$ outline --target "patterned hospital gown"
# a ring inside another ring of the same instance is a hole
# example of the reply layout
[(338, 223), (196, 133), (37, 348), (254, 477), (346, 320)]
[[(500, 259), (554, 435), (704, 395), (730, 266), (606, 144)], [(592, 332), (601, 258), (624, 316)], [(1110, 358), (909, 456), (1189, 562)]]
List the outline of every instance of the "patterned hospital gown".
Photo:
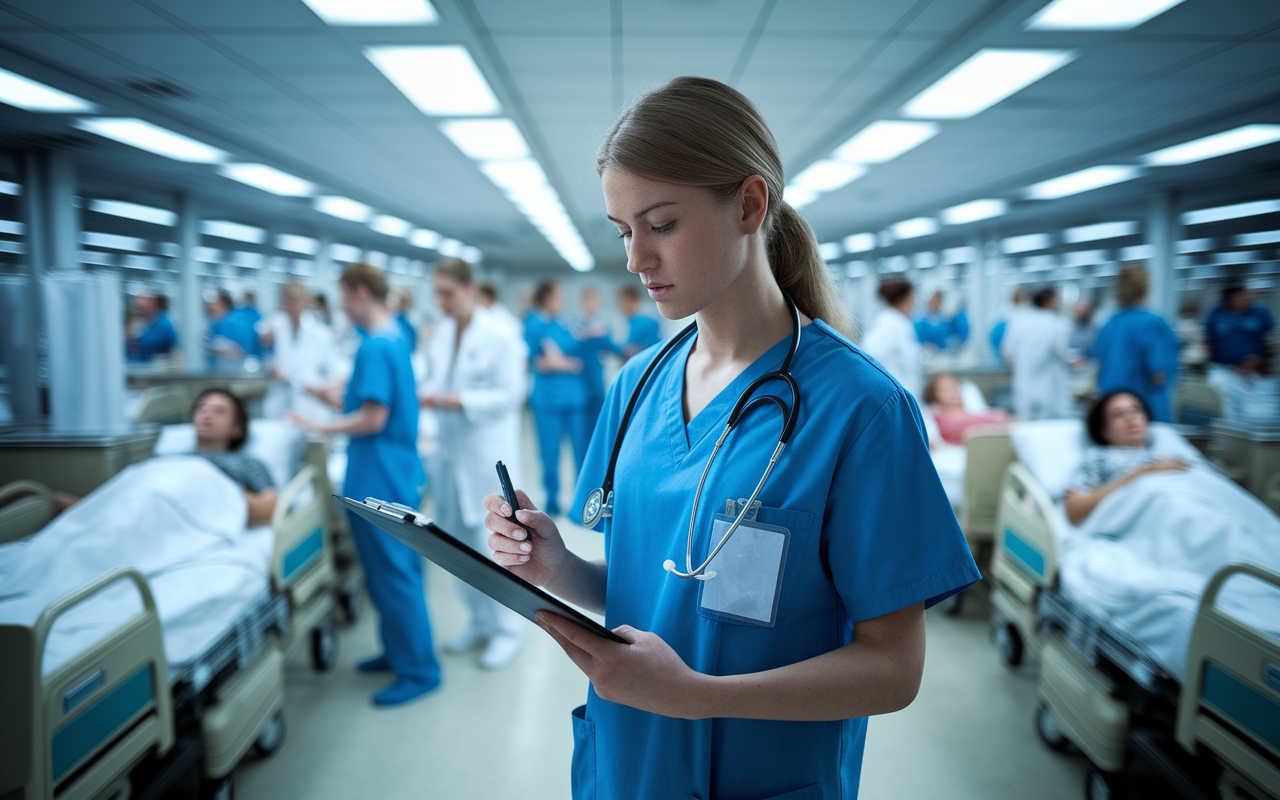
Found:
[(1157, 454), (1151, 445), (1142, 448), (1130, 447), (1093, 447), (1086, 452), (1081, 464), (1069, 484), (1069, 490), (1081, 494), (1087, 494), (1120, 478), (1137, 468), (1160, 460), (1161, 456)]

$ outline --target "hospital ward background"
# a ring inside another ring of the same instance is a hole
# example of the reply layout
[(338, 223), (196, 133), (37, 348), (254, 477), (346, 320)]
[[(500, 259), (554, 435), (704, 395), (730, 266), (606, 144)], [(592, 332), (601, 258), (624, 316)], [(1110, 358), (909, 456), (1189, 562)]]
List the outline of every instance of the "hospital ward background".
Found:
[(0, 4), (0, 800), (171, 798), (564, 798), (570, 796), (571, 710), (586, 698), (589, 682), (545, 632), (338, 508), (330, 495), (374, 496), (414, 507), (488, 558), (481, 498), (501, 491), (494, 463), (556, 520), (575, 554), (600, 560), (606, 547), (572, 503), (586, 448), (618, 371), (689, 324), (660, 316), (605, 214), (594, 155), (612, 120), (636, 97), (684, 74), (718, 79), (752, 99), (777, 136), (786, 174), (785, 200), (807, 220), (857, 333), (850, 341), (914, 396), (931, 458), (983, 580), (926, 612), (927, 652), (920, 694), (905, 710), (870, 719), (859, 792), (866, 798), (1163, 798), (1280, 800), (1280, 200), (1280, 6), (1270, 0), (241, 0), (11, 0)]

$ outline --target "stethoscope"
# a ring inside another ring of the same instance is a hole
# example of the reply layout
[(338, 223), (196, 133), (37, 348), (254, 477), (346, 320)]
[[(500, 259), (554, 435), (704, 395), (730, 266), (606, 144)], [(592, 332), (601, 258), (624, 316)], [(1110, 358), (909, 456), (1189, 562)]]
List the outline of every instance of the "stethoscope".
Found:
[[(708, 566), (746, 519), (793, 432), (797, 418), (799, 401), (798, 387), (790, 372), (790, 366), (799, 346), (801, 327), (798, 309), (792, 299), (784, 293), (792, 317), (793, 329), (788, 352), (780, 368), (756, 379), (740, 395), (705, 467), (698, 485), (689, 524), (686, 552), (686, 572), (677, 571), (674, 560), (667, 559), (662, 565), (665, 570), (681, 578), (707, 580), (715, 577), (716, 572), (706, 572)], [(763, 474), (750, 497), (704, 562), (696, 568), (692, 565), (692, 549), (698, 508), (708, 474), (729, 434), (749, 411), (758, 406), (771, 404), (778, 407), (784, 417), (784, 425), (776, 447)], [(665, 345), (643, 374), (630, 396), (616, 435), (603, 484), (590, 493), (582, 509), (581, 519), (584, 526), (591, 529), (600, 519), (613, 517), (614, 494), (613, 490), (614, 474), (623, 441), (634, 409), (652, 373), (672, 350), (696, 330), (696, 322), (689, 325)], [(775, 380), (786, 382), (791, 394), (790, 406), (775, 395), (750, 396), (761, 386)]]

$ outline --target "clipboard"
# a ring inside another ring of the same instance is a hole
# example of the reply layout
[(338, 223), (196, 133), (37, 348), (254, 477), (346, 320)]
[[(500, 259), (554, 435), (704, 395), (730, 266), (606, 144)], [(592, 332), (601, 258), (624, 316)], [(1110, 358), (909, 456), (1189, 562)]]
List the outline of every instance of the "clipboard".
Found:
[(432, 521), (406, 506), (367, 497), (363, 502), (332, 494), (336, 501), (460, 579), (531, 621), (535, 621), (536, 611), (543, 610), (567, 618), (601, 637), (624, 644), (628, 642), (587, 616), (495, 563), (443, 530)]

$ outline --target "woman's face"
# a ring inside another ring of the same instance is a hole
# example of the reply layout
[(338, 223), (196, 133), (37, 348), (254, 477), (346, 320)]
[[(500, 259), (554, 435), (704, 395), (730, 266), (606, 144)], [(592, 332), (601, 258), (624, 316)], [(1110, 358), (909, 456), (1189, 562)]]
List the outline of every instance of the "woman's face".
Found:
[(563, 310), (563, 304), (562, 293), (559, 284), (552, 284), (549, 291), (546, 294), (542, 306), (542, 310), (553, 316), (557, 315)]
[(695, 314), (721, 296), (746, 267), (750, 237), (761, 225), (750, 213), (744, 215), (744, 206), (753, 202), (746, 187), (754, 181), (748, 178), (739, 197), (727, 204), (708, 189), (654, 180), (617, 168), (606, 169), (602, 181), (608, 217), (616, 224), (628, 256), (627, 270), (639, 276), (664, 317), (675, 320)]
[(433, 285), (436, 304), (442, 313), (456, 319), (460, 319), (470, 314), (474, 309), (476, 293), (474, 284), (464, 285), (451, 277), (437, 274), (433, 276)]
[(1111, 446), (1130, 447), (1142, 447), (1146, 444), (1149, 422), (1141, 402), (1133, 394), (1123, 393), (1115, 396), (1108, 403), (1104, 413), (1104, 437)]
[(963, 402), (960, 382), (956, 377), (947, 376), (938, 379), (935, 385), (935, 396), (937, 400), (937, 405), (944, 408), (963, 408)]
[(241, 436), (243, 432), (237, 420), (235, 407), (231, 399), (220, 393), (206, 395), (198, 402), (193, 414), (193, 422), (198, 439), (203, 443), (222, 443), (223, 448), (229, 445), (230, 441)]

